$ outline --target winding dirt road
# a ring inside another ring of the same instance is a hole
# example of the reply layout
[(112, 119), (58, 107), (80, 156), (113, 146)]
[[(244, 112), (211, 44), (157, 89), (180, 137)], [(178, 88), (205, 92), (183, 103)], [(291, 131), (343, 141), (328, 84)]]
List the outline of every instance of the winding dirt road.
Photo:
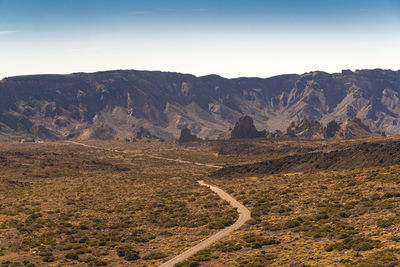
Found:
[[(197, 182), (202, 186), (208, 187), (213, 191), (221, 198), (229, 202), (231, 206), (237, 209), (239, 216), (235, 223), (225, 228), (194, 246), (180, 254), (168, 261), (160, 265), (159, 267), (172, 267), (176, 264), (185, 260), (197, 253), (197, 252), (210, 246), (214, 243), (238, 229), (252, 217), (249, 210), (230, 195), (218, 187), (207, 184), (204, 181), (200, 180)], [(161, 157), (162, 156), (140, 154), (135, 156), (146, 156), (152, 158), (171, 161), (187, 164), (192, 164), (202, 166), (217, 168), (222, 168), (222, 166), (213, 165), (209, 164), (199, 163), (176, 159)], [(117, 152), (118, 153), (124, 153), (129, 154), (129, 153), (122, 151), (104, 148), (72, 141), (67, 141), (67, 142), (86, 147), (100, 149), (100, 150)]]
[(205, 182), (200, 180), (198, 182), (200, 185), (209, 187), (213, 191), (219, 195), (219, 197), (229, 202), (231, 206), (238, 209), (239, 217), (236, 222), (232, 226), (227, 227), (213, 235), (187, 250), (168, 261), (160, 265), (159, 267), (171, 267), (178, 263), (183, 261), (187, 259), (199, 251), (206, 248), (210, 246), (217, 241), (228, 235), (232, 232), (238, 229), (247, 221), (251, 218), (249, 210), (230, 195), (218, 187), (206, 184)]

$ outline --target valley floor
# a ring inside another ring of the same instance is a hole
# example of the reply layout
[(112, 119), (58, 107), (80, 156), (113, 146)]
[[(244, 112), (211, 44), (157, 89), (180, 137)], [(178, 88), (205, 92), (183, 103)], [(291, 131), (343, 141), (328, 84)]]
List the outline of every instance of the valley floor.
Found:
[[(246, 140), (245, 141), (197, 142), (181, 146), (159, 142), (137, 142), (133, 143), (90, 141), (86, 147), (71, 143), (59, 142), (39, 144), (0, 144), (0, 263), (4, 266), (82, 265), (97, 266), (157, 266), (235, 222), (238, 217), (236, 210), (206, 187), (198, 185), (197, 180), (204, 179), (206, 183), (218, 186), (250, 209), (252, 218), (243, 226), (210, 247), (201, 251), (177, 266), (260, 266), (275, 265), (308, 266), (397, 266), (400, 250), (400, 169), (398, 165), (343, 169), (311, 169), (287, 173), (283, 171), (275, 174), (244, 172), (238, 177), (218, 177), (212, 174), (217, 166), (240, 165), (281, 158), (295, 154), (341, 150), (363, 143), (382, 142), (378, 140), (323, 141), (293, 140), (282, 141)], [(385, 139), (385, 143), (397, 140)]]

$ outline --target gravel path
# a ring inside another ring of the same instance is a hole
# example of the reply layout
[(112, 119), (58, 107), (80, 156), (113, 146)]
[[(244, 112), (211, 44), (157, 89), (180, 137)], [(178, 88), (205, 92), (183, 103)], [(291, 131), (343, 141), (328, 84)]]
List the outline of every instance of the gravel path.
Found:
[(206, 248), (210, 246), (224, 237), (228, 235), (232, 232), (238, 229), (247, 221), (251, 218), (249, 210), (230, 195), (218, 187), (206, 184), (205, 182), (200, 180), (198, 182), (200, 185), (209, 187), (213, 191), (219, 195), (219, 197), (229, 202), (231, 206), (238, 209), (239, 217), (236, 222), (232, 226), (227, 227), (213, 235), (187, 250), (168, 261), (160, 265), (159, 267), (171, 267), (178, 263), (183, 261), (187, 259), (199, 251)]

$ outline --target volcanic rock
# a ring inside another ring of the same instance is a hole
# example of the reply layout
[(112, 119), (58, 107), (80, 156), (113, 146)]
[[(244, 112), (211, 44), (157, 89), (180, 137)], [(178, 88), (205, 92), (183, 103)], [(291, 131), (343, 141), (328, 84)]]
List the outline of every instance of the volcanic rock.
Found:
[(192, 134), (190, 129), (186, 127), (181, 130), (181, 134), (178, 140), (178, 143), (182, 144), (183, 143), (195, 141), (199, 140), (199, 139), (196, 135)]
[(138, 132), (136, 134), (136, 139), (140, 140), (141, 139), (150, 139), (148, 140), (154, 139), (158, 139), (160, 138), (156, 136), (150, 133), (150, 132), (147, 128), (143, 127), (140, 127)]
[(334, 120), (331, 120), (326, 126), (324, 130), (324, 134), (325, 138), (331, 138), (335, 137), (337, 133), (340, 129), (340, 125)]
[(336, 134), (337, 137), (346, 139), (349, 138), (357, 138), (370, 137), (375, 135), (377, 134), (372, 133), (368, 126), (366, 126), (359, 118), (355, 118), (353, 119), (349, 119), (340, 125), (340, 129), (339, 130)]
[(311, 121), (305, 118), (301, 120), (299, 124), (292, 122), (288, 128), (287, 129), (286, 135), (289, 137), (312, 138), (324, 138), (324, 132), (323, 127), (320, 122), (316, 121)]
[[(359, 118), (373, 132), (380, 131), (390, 135), (400, 134), (400, 71), (375, 69), (367, 70), (346, 71), (331, 74), (319, 71), (311, 72), (300, 75), (281, 75), (265, 79), (259, 78), (242, 78), (228, 79), (215, 75), (199, 77), (180, 73), (121, 70), (92, 73), (77, 73), (66, 75), (40, 75), (9, 77), (0, 81), (0, 136), (29, 136), (62, 139), (79, 136), (86, 129), (97, 127), (113, 130), (113, 137), (122, 140), (133, 137), (134, 129), (138, 126), (144, 126), (152, 133), (171, 141), (178, 139), (182, 128), (190, 126), (200, 138), (215, 139), (242, 116), (246, 114), (252, 114), (255, 126), (265, 128), (269, 131), (280, 130), (284, 133), (291, 122), (302, 118), (326, 124), (334, 119), (338, 124), (355, 117)], [(310, 132), (303, 135), (310, 136)]]
[(261, 131), (258, 131), (254, 125), (253, 119), (249, 116), (245, 115), (245, 116), (240, 117), (238, 121), (235, 125), (233, 129), (230, 129), (226, 134), (222, 135), (220, 139), (242, 139), (257, 138), (261, 138), (266, 136), (266, 132), (265, 130)]

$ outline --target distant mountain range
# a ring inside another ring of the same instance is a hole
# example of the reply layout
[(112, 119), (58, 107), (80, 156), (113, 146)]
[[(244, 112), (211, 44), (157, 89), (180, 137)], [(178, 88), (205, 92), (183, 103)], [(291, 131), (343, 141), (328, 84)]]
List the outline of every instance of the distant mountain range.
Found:
[(247, 114), (253, 118), (257, 129), (265, 129), (271, 132), (277, 129), (285, 131), (292, 121), (299, 123), (302, 119), (317, 120), (325, 125), (332, 120), (343, 122), (358, 116), (373, 132), (378, 130), (390, 135), (400, 134), (400, 71), (375, 69), (351, 71), (347, 70), (332, 74), (318, 71), (299, 75), (282, 75), (264, 79), (260, 78), (244, 78), (228, 79), (215, 75), (199, 77), (186, 74), (163, 72), (124, 70), (90, 73), (78, 73), (67, 75), (40, 75), (9, 77), (0, 81), (0, 136), (29, 136), (45, 139), (86, 138), (134, 138), (143, 126), (153, 135), (169, 140), (178, 138), (182, 129), (187, 127), (200, 138), (216, 138), (235, 124), (240, 117)]

